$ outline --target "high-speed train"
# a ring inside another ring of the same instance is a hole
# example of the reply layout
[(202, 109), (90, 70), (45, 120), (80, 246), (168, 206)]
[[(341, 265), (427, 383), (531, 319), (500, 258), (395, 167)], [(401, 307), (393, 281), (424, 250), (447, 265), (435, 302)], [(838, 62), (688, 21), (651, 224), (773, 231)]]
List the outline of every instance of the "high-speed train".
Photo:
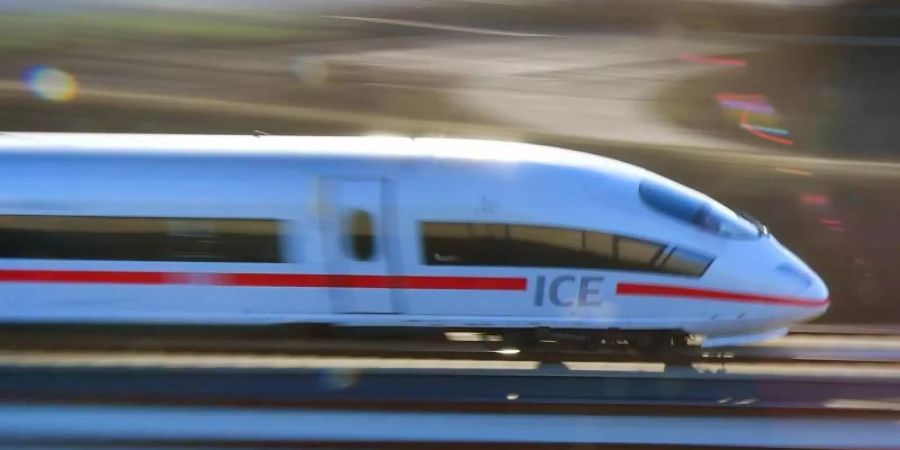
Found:
[(781, 336), (791, 324), (816, 318), (828, 309), (828, 290), (819, 276), (752, 218), (729, 209), (709, 197), (646, 170), (600, 156), (529, 144), (479, 140), (388, 137), (318, 137), (4, 133), (0, 137), (0, 323), (235, 324), (318, 324), (344, 328), (377, 327), (442, 330), (532, 330), (636, 336), (695, 336), (707, 346), (733, 345)]

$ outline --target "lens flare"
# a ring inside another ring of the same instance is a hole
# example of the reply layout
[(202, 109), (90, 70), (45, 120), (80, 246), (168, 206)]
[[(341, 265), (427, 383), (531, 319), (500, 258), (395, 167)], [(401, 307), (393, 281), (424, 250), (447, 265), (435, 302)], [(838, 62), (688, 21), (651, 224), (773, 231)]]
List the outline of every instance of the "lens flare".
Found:
[(750, 123), (751, 116), (758, 120), (762, 118), (766, 123), (773, 122), (778, 122), (778, 116), (773, 105), (769, 102), (765, 96), (758, 94), (744, 94), (725, 92), (714, 95), (724, 111), (733, 111), (739, 114), (739, 126), (751, 134), (765, 140), (785, 145), (793, 145), (793, 140), (789, 138), (790, 134), (788, 130), (773, 126), (767, 126), (756, 123)]
[(37, 65), (29, 68), (24, 72), (23, 81), (27, 89), (35, 96), (45, 100), (59, 102), (65, 102), (73, 100), (77, 94), (78, 86), (76, 79), (70, 73), (45, 65)]

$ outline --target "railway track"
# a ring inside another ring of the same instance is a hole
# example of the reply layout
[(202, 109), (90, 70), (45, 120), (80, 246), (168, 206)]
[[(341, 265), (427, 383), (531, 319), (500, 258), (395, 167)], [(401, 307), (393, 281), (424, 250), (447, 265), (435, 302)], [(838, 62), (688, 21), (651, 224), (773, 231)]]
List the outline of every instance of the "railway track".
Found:
[[(896, 448), (900, 384), (898, 377), (748, 375), (678, 371), (674, 372), (601, 371), (563, 372), (547, 368), (520, 370), (385, 368), (354, 370), (319, 367), (84, 367), (12, 366), (0, 364), (0, 442), (57, 448), (60, 443), (132, 449), (136, 438), (154, 449), (176, 444), (195, 449), (197, 440), (216, 441), (202, 448), (230, 448), (231, 441), (252, 442), (260, 448), (301, 447), (303, 443), (394, 441), (446, 442), (461, 438), (467, 442), (597, 442), (636, 443), (648, 437), (642, 430), (652, 430), (654, 443), (723, 447), (730, 443), (757, 444), (766, 448)], [(727, 430), (712, 440), (709, 430)], [(759, 430), (777, 430), (772, 436)]]
[(21, 327), (5, 329), (0, 336), (0, 355), (51, 354), (136, 354), (209, 355), (242, 357), (256, 355), (267, 356), (352, 357), (494, 361), (581, 362), (608, 362), (631, 363), (661, 362), (673, 365), (743, 363), (812, 364), (858, 364), (900, 366), (900, 338), (893, 335), (874, 335), (870, 333), (829, 333), (805, 330), (780, 340), (760, 345), (713, 349), (677, 348), (655, 353), (640, 353), (630, 349), (582, 350), (550, 343), (527, 351), (497, 343), (449, 341), (435, 336), (419, 339), (373, 338), (297, 338), (285, 330), (220, 328), (188, 329), (170, 328)]
[[(481, 342), (379, 339), (299, 339), (286, 332), (223, 329), (187, 330), (33, 329), (0, 332), (0, 445), (60, 448), (139, 448), (230, 447), (237, 441), (245, 448), (284, 448), (326, 443), (348, 448), (361, 443), (413, 442), (424, 448), (447, 442), (494, 443), (644, 442), (647, 434), (635, 430), (652, 429), (655, 444), (723, 447), (735, 442), (767, 448), (897, 448), (896, 430), (900, 413), (900, 338), (801, 333), (767, 345), (718, 350), (715, 354), (695, 350), (670, 356), (564, 351), (515, 352), (508, 348), (486, 348)], [(712, 437), (710, 430), (730, 430)], [(778, 433), (759, 432), (778, 428)]]

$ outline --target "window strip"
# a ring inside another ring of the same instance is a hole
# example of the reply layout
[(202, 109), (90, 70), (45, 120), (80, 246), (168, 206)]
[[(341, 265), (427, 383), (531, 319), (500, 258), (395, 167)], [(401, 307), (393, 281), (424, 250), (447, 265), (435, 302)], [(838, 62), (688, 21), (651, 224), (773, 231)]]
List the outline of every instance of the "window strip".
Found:
[[(425, 264), (430, 265), (541, 267), (612, 270), (623, 270), (686, 275), (680, 272), (666, 269), (665, 265), (672, 253), (667, 245), (640, 238), (611, 234), (590, 230), (584, 230), (542, 225), (459, 222), (421, 222), (420, 228)], [(634, 261), (622, 261), (620, 247), (627, 240), (631, 243), (656, 246), (655, 252), (648, 259), (640, 258)], [(588, 250), (587, 239), (588, 233), (609, 236), (612, 247), (608, 259)], [(467, 238), (448, 238), (441, 236), (429, 236), (428, 225), (465, 227)], [(529, 239), (516, 240), (512, 236), (512, 227), (523, 228), (531, 227), (536, 232), (561, 233), (557, 236), (548, 235), (546, 239), (533, 240)], [(492, 238), (474, 234), (476, 227), (491, 228), (503, 225), (505, 238)], [(563, 244), (572, 240), (571, 232), (580, 232), (580, 250)], [(515, 260), (509, 260), (512, 254), (517, 255)], [(562, 233), (570, 234), (567, 239)], [(484, 240), (493, 241), (488, 244)]]
[(0, 258), (21, 259), (153, 261), (274, 263), (283, 262), (279, 221), (270, 219), (163, 217), (23, 215), (0, 215)]

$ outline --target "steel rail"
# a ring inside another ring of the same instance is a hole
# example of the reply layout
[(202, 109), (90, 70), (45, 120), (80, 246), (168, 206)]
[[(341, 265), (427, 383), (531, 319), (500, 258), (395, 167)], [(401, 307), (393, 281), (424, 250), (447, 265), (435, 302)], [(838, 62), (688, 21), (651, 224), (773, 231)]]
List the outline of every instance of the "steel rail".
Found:
[(14, 327), (0, 331), (0, 352), (44, 352), (49, 351), (134, 353), (149, 352), (166, 352), (175, 354), (202, 353), (221, 355), (282, 355), (444, 359), (559, 362), (660, 362), (678, 365), (701, 363), (770, 363), (793, 364), (830, 363), (900, 365), (900, 341), (896, 347), (882, 347), (785, 345), (749, 346), (706, 349), (694, 347), (668, 349), (655, 352), (639, 352), (629, 348), (583, 350), (573, 346), (546, 344), (530, 349), (522, 349), (489, 342), (454, 342), (436, 337), (417, 339), (377, 338), (298, 338), (288, 331), (233, 328), (186, 329), (148, 328), (40, 328)]

